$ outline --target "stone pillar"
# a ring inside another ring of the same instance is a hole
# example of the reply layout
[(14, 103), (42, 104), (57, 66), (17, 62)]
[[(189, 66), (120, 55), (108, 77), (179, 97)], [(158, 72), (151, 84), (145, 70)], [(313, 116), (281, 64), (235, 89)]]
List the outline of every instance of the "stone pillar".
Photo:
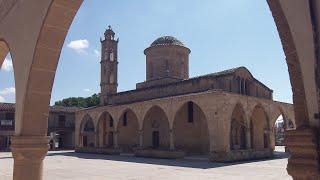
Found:
[[(95, 131), (94, 133), (95, 139), (95, 148), (96, 148), (100, 147), (99, 138), (99, 131)], [(103, 144), (103, 143), (102, 142), (102, 144)]]
[(138, 131), (139, 135), (139, 147), (142, 148), (143, 148), (143, 130), (140, 130)]
[(43, 175), (43, 161), (49, 148), (49, 138), (45, 136), (16, 136), (12, 138), (11, 150), (13, 155), (14, 161), (14, 167), (13, 180), (41, 180)]
[(310, 129), (301, 129), (299, 130), (287, 130), (285, 136), (285, 144), (289, 150), (290, 156), (289, 156), (287, 168), (288, 174), (292, 176), (294, 180), (300, 180), (319, 179), (319, 159), (318, 148), (317, 144), (318, 138), (317, 131)]
[(246, 128), (246, 147), (247, 149), (251, 149), (252, 148), (251, 141), (251, 128)]
[(114, 131), (114, 148), (117, 149), (119, 148), (118, 143), (118, 131)]
[(275, 150), (275, 136), (274, 129), (270, 129), (269, 132), (270, 144), (270, 148), (273, 150)]
[(169, 130), (170, 142), (170, 150), (173, 151), (175, 150), (174, 141), (174, 133), (173, 129), (171, 129)]

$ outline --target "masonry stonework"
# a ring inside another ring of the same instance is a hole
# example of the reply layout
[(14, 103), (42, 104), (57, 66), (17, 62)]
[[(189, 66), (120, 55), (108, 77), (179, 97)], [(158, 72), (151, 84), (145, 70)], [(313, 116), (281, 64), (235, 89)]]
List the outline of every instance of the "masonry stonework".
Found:
[[(291, 104), (273, 101), (272, 96), (273, 91), (255, 78), (246, 67), (240, 67), (197, 77), (189, 78), (189, 56), (190, 50), (180, 41), (173, 37), (165, 36), (157, 39), (145, 50), (147, 67), (146, 81), (137, 84), (137, 89), (123, 92), (105, 93), (102, 87), (101, 97), (107, 96), (101, 106), (82, 110), (76, 114), (76, 150), (80, 152), (86, 152), (107, 153), (111, 154), (124, 152), (146, 157), (175, 158), (196, 155), (206, 155), (210, 160), (225, 162), (272, 157), (275, 144), (273, 128), (276, 120), (281, 114), (286, 120), (294, 122), (293, 108)], [(109, 50), (106, 55), (102, 54), (101, 70), (112, 67)], [(106, 80), (110, 79), (110, 73), (101, 73), (101, 85)], [(113, 38), (115, 34), (110, 27), (107, 31)], [(117, 52), (117, 48), (111, 51)]]

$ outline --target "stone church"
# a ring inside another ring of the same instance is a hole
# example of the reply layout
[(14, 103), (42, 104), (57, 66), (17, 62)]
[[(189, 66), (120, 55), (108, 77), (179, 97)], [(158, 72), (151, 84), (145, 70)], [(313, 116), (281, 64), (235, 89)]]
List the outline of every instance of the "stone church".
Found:
[(76, 152), (83, 152), (113, 154), (130, 153), (138, 156), (164, 158), (183, 158), (187, 156), (202, 156), (213, 161), (225, 162), (272, 157), (275, 146), (274, 125), (278, 117), (282, 115), (286, 127), (290, 124), (295, 124), (293, 109), (293, 104), (273, 101), (273, 91), (253, 76), (247, 68), (239, 67), (196, 77), (189, 77), (189, 55), (191, 51), (188, 47), (176, 38), (169, 36), (164, 36), (155, 40), (144, 51), (146, 58), (146, 81), (136, 84), (136, 89), (123, 92), (117, 92), (118, 80), (118, 42), (110, 25), (101, 41), (101, 79), (100, 106), (81, 110), (76, 113)]

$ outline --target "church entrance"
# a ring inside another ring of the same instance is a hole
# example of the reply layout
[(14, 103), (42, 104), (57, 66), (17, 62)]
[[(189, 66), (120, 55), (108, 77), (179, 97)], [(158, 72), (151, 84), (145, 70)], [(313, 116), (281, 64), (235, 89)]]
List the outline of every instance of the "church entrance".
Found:
[(160, 142), (159, 131), (153, 131), (152, 136), (152, 146), (154, 149), (159, 148)]
[(88, 143), (87, 136), (83, 136), (83, 147), (87, 147), (88, 145)]
[(108, 144), (109, 146), (113, 146), (114, 142), (113, 139), (114, 139), (113, 132), (109, 132), (108, 135)]

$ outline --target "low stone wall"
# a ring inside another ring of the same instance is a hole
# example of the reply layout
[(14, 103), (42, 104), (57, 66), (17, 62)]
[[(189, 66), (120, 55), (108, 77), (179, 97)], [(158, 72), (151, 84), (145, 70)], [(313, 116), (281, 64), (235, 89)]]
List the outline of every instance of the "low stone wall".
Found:
[(184, 158), (186, 154), (182, 151), (174, 151), (166, 150), (148, 149), (140, 149), (135, 151), (135, 156), (142, 157), (160, 158), (171, 159), (175, 159)]
[(121, 151), (120, 149), (108, 148), (77, 148), (76, 147), (75, 152), (80, 153), (87, 153), (102, 154), (114, 155), (118, 155), (122, 152)]
[(210, 153), (210, 157), (208, 158), (212, 161), (219, 162), (233, 162), (238, 161), (253, 160), (260, 159), (271, 158), (275, 155), (273, 155), (273, 151), (272, 149), (268, 149), (258, 150), (251, 149), (247, 150), (235, 150), (227, 152), (214, 152)]

